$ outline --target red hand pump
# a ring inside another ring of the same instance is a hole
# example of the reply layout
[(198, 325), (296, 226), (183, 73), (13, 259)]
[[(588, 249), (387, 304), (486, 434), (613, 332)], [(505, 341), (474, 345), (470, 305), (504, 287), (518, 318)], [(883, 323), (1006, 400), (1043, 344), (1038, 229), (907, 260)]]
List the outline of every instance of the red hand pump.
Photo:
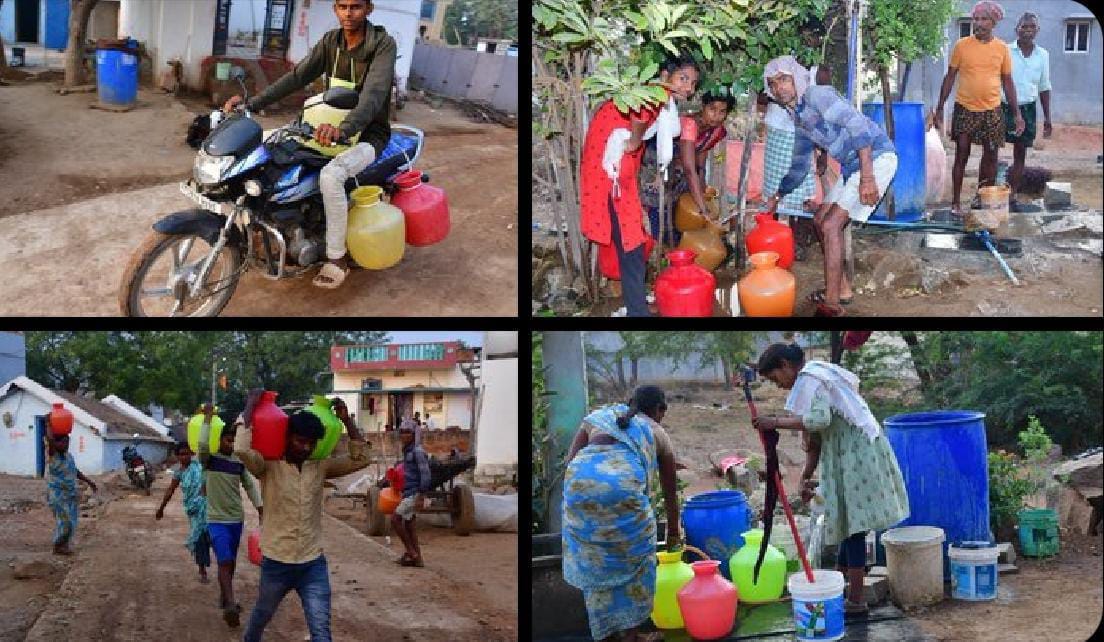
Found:
[[(806, 577), (810, 584), (816, 583), (811, 567), (808, 561), (804, 546), (800, 538), (792, 510), (784, 489), (780, 472), (775, 471), (774, 481), (792, 532), (793, 536)], [(755, 373), (753, 369), (744, 367), (743, 388), (753, 422), (759, 416), (750, 391), (750, 381), (754, 379)], [(761, 431), (756, 429), (765, 453), (767, 445)]]

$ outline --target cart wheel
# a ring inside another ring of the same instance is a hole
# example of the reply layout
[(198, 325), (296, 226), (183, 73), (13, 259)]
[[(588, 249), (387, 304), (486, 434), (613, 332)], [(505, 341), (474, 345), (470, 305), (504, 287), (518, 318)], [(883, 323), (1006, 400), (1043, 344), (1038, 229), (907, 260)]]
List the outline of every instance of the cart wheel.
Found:
[(466, 485), (456, 485), (452, 492), (452, 509), (451, 513), (454, 529), (458, 535), (467, 536), (474, 530), (475, 520), (474, 496), (471, 487)]
[(386, 535), (388, 528), (388, 517), (378, 510), (378, 503), (381, 490), (373, 484), (368, 489), (366, 502), (367, 518), (367, 530), (369, 535), (374, 536)]

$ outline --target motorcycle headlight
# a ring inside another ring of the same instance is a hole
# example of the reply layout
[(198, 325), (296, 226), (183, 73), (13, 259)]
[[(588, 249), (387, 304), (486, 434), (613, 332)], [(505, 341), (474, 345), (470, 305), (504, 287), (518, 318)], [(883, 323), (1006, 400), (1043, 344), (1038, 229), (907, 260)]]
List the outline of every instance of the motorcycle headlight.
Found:
[(222, 176), (230, 167), (234, 161), (234, 156), (214, 156), (208, 155), (205, 151), (200, 150), (197, 155), (194, 162), (193, 173), (194, 178), (197, 184), (204, 185), (210, 185), (219, 183)]

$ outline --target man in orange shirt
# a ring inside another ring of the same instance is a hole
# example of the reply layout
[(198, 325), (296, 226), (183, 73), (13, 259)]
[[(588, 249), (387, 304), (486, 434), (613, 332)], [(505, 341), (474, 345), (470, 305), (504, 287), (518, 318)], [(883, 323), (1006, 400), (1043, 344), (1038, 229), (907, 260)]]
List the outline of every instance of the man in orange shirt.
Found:
[[(978, 172), (978, 187), (994, 185), (995, 181), (998, 149), (1003, 145), (1006, 135), (1001, 106), (1001, 91), (1002, 85), (1010, 104), (1017, 104), (1015, 88), (1012, 77), (1012, 60), (1008, 46), (993, 34), (996, 23), (1003, 18), (1003, 10), (1000, 5), (990, 0), (981, 0), (972, 9), (973, 35), (956, 41), (942, 86), (938, 103), (932, 114), (933, 125), (942, 130), (944, 105), (960, 72), (961, 76), (955, 98), (951, 134), (957, 145), (952, 176), (953, 195), (952, 208), (954, 215), (961, 217), (964, 213), (960, 200), (962, 181), (972, 144), (981, 144), (983, 153)], [(1015, 116), (1015, 132), (1018, 137), (1025, 129), (1025, 122), (1018, 112)]]

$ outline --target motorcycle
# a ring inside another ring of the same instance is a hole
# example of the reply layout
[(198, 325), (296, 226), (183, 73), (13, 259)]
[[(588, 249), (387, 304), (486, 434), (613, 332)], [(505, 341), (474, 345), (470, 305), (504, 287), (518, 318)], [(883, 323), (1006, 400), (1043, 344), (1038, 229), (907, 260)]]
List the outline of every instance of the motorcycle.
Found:
[(146, 463), (137, 450), (136, 445), (128, 445), (123, 449), (122, 454), (123, 460), (126, 466), (126, 473), (132, 484), (139, 488), (144, 490), (147, 495), (150, 495), (153, 481), (153, 474), (152, 467)]
[[(123, 316), (217, 316), (228, 304), (244, 272), (253, 269), (269, 280), (296, 278), (325, 261), (325, 214), (319, 186), (320, 170), (332, 159), (302, 145), (313, 137), (313, 128), (300, 116), (290, 124), (265, 133), (242, 102), (231, 115), (214, 124), (196, 154), (192, 179), (180, 183), (179, 190), (195, 207), (162, 217), (133, 254), (125, 270), (118, 294)], [(346, 193), (358, 186), (375, 185), (392, 195), (397, 189), (392, 180), (399, 173), (413, 168), (423, 149), (424, 133), (416, 127), (392, 124), (392, 136), (379, 158), (346, 184)], [(354, 109), (360, 96), (349, 88), (330, 88), (322, 96), (322, 101), (337, 109)], [(242, 69), (235, 66), (230, 72), (248, 98)], [(348, 144), (342, 138), (332, 144)]]

